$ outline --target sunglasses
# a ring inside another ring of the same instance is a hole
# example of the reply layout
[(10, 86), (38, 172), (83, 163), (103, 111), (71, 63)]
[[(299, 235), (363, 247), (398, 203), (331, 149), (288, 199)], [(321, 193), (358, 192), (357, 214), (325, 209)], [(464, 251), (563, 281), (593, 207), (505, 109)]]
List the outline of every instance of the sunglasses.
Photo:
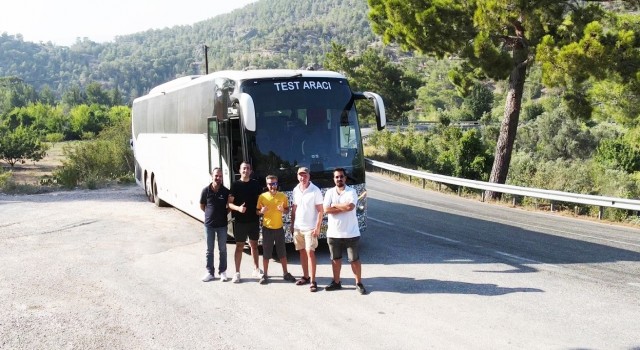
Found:
[(278, 182), (273, 182), (275, 183), (267, 183), (267, 186), (278, 186)]

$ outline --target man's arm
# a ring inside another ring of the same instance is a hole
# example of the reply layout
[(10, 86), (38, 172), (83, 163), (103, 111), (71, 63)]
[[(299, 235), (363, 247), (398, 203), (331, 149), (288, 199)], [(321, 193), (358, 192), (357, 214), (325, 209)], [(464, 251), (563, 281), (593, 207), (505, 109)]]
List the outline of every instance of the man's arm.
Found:
[(295, 216), (296, 210), (296, 205), (294, 204), (293, 203), (291, 207), (290, 224), (290, 228), (292, 234), (294, 231)]
[(322, 204), (317, 204), (316, 207), (317, 213), (317, 218), (316, 227), (314, 231), (313, 230), (313, 235), (317, 237), (320, 235), (322, 221), (323, 219), (324, 213), (323, 209)]

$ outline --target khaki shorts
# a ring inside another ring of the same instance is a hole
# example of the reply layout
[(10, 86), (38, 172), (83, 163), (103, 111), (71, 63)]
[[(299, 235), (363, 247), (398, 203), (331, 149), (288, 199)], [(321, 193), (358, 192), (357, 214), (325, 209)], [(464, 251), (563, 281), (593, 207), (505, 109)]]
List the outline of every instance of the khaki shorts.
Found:
[(304, 249), (308, 251), (314, 251), (318, 246), (318, 238), (312, 235), (313, 230), (306, 231), (302, 231), (298, 229), (294, 229), (294, 241), (295, 249), (298, 250)]

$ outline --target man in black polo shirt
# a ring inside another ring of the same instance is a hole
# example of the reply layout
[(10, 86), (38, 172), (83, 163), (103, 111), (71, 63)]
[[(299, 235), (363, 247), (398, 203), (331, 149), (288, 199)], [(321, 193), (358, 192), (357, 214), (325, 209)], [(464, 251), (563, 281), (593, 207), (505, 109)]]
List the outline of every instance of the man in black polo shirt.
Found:
[(212, 183), (203, 189), (201, 193), (200, 204), (200, 208), (205, 212), (205, 219), (204, 223), (205, 229), (205, 236), (207, 245), (206, 258), (206, 267), (208, 272), (202, 279), (203, 282), (208, 282), (214, 280), (214, 249), (215, 239), (217, 235), (219, 255), (219, 272), (220, 280), (224, 282), (228, 280), (226, 273), (227, 265), (227, 249), (226, 249), (229, 200), (229, 190), (222, 185), (223, 178), (222, 172), (220, 168), (214, 168), (212, 172)]

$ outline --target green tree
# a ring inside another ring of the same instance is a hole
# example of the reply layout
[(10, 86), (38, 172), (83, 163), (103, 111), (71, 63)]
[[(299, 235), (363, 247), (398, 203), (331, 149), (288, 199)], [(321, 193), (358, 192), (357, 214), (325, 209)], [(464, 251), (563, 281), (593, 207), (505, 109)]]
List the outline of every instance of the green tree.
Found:
[[(601, 4), (622, 3), (622, 1), (600, 1), (578, 2), (570, 0), (543, 0), (534, 2), (514, 0), (457, 0), (439, 1), (409, 0), (368, 0), (374, 33), (381, 34), (384, 42), (398, 42), (403, 48), (440, 57), (452, 56), (460, 59), (462, 63), (451, 79), (464, 92), (474, 78), (501, 80), (508, 80), (507, 93), (500, 134), (496, 144), (494, 161), (489, 182), (505, 183), (517, 130), (527, 71), (537, 57), (542, 63), (544, 84), (566, 87), (565, 102), (571, 111), (591, 112), (587, 102), (584, 83), (591, 79), (601, 80), (608, 77), (607, 73), (619, 75), (621, 82), (630, 86), (640, 85), (638, 70), (640, 41), (636, 39), (638, 16), (617, 16), (604, 10)], [(489, 192), (489, 197), (496, 198), (501, 194)]]
[(86, 93), (82, 91), (78, 85), (74, 85), (65, 92), (62, 97), (63, 102), (67, 105), (72, 107), (84, 104), (86, 103), (87, 99)]
[(108, 107), (95, 104), (89, 106), (84, 104), (75, 106), (69, 113), (70, 115), (70, 125), (74, 138), (78, 139), (85, 138), (90, 135), (95, 136), (106, 126), (109, 125), (109, 117), (106, 108)]
[(109, 106), (111, 105), (111, 97), (108, 92), (103, 90), (100, 84), (96, 82), (91, 82), (93, 83), (88, 84), (85, 90), (86, 98), (86, 103), (92, 105), (90, 104), (95, 104)]
[[(375, 91), (381, 95), (384, 101), (388, 120), (401, 121), (404, 113), (412, 109), (417, 89), (421, 84), (419, 79), (406, 73), (400, 68), (392, 63), (388, 58), (372, 49), (368, 49), (361, 55), (350, 58), (346, 55), (346, 47), (332, 42), (331, 52), (328, 53), (324, 63), (324, 68), (341, 72), (349, 77), (351, 86), (354, 90)], [(361, 114), (371, 116), (370, 106), (363, 104)]]
[(624, 139), (617, 139), (613, 140), (603, 140), (598, 147), (596, 152), (595, 161), (610, 169), (621, 170), (630, 173), (640, 170), (640, 151), (627, 143)]
[(41, 142), (40, 141), (38, 133), (31, 128), (20, 125), (16, 129), (10, 130), (0, 131), (0, 158), (9, 164), (13, 168), (15, 164), (19, 162), (24, 164), (28, 160), (39, 161), (46, 155), (47, 145)]
[(29, 103), (37, 100), (37, 94), (31, 85), (25, 83), (22, 79), (15, 77), (0, 77), (0, 115), (4, 114), (15, 108), (25, 106)]
[(487, 113), (491, 111), (493, 103), (493, 92), (486, 86), (482, 84), (475, 84), (468, 95), (464, 99), (463, 105), (468, 109), (471, 114), (473, 120), (480, 120), (484, 113)]

